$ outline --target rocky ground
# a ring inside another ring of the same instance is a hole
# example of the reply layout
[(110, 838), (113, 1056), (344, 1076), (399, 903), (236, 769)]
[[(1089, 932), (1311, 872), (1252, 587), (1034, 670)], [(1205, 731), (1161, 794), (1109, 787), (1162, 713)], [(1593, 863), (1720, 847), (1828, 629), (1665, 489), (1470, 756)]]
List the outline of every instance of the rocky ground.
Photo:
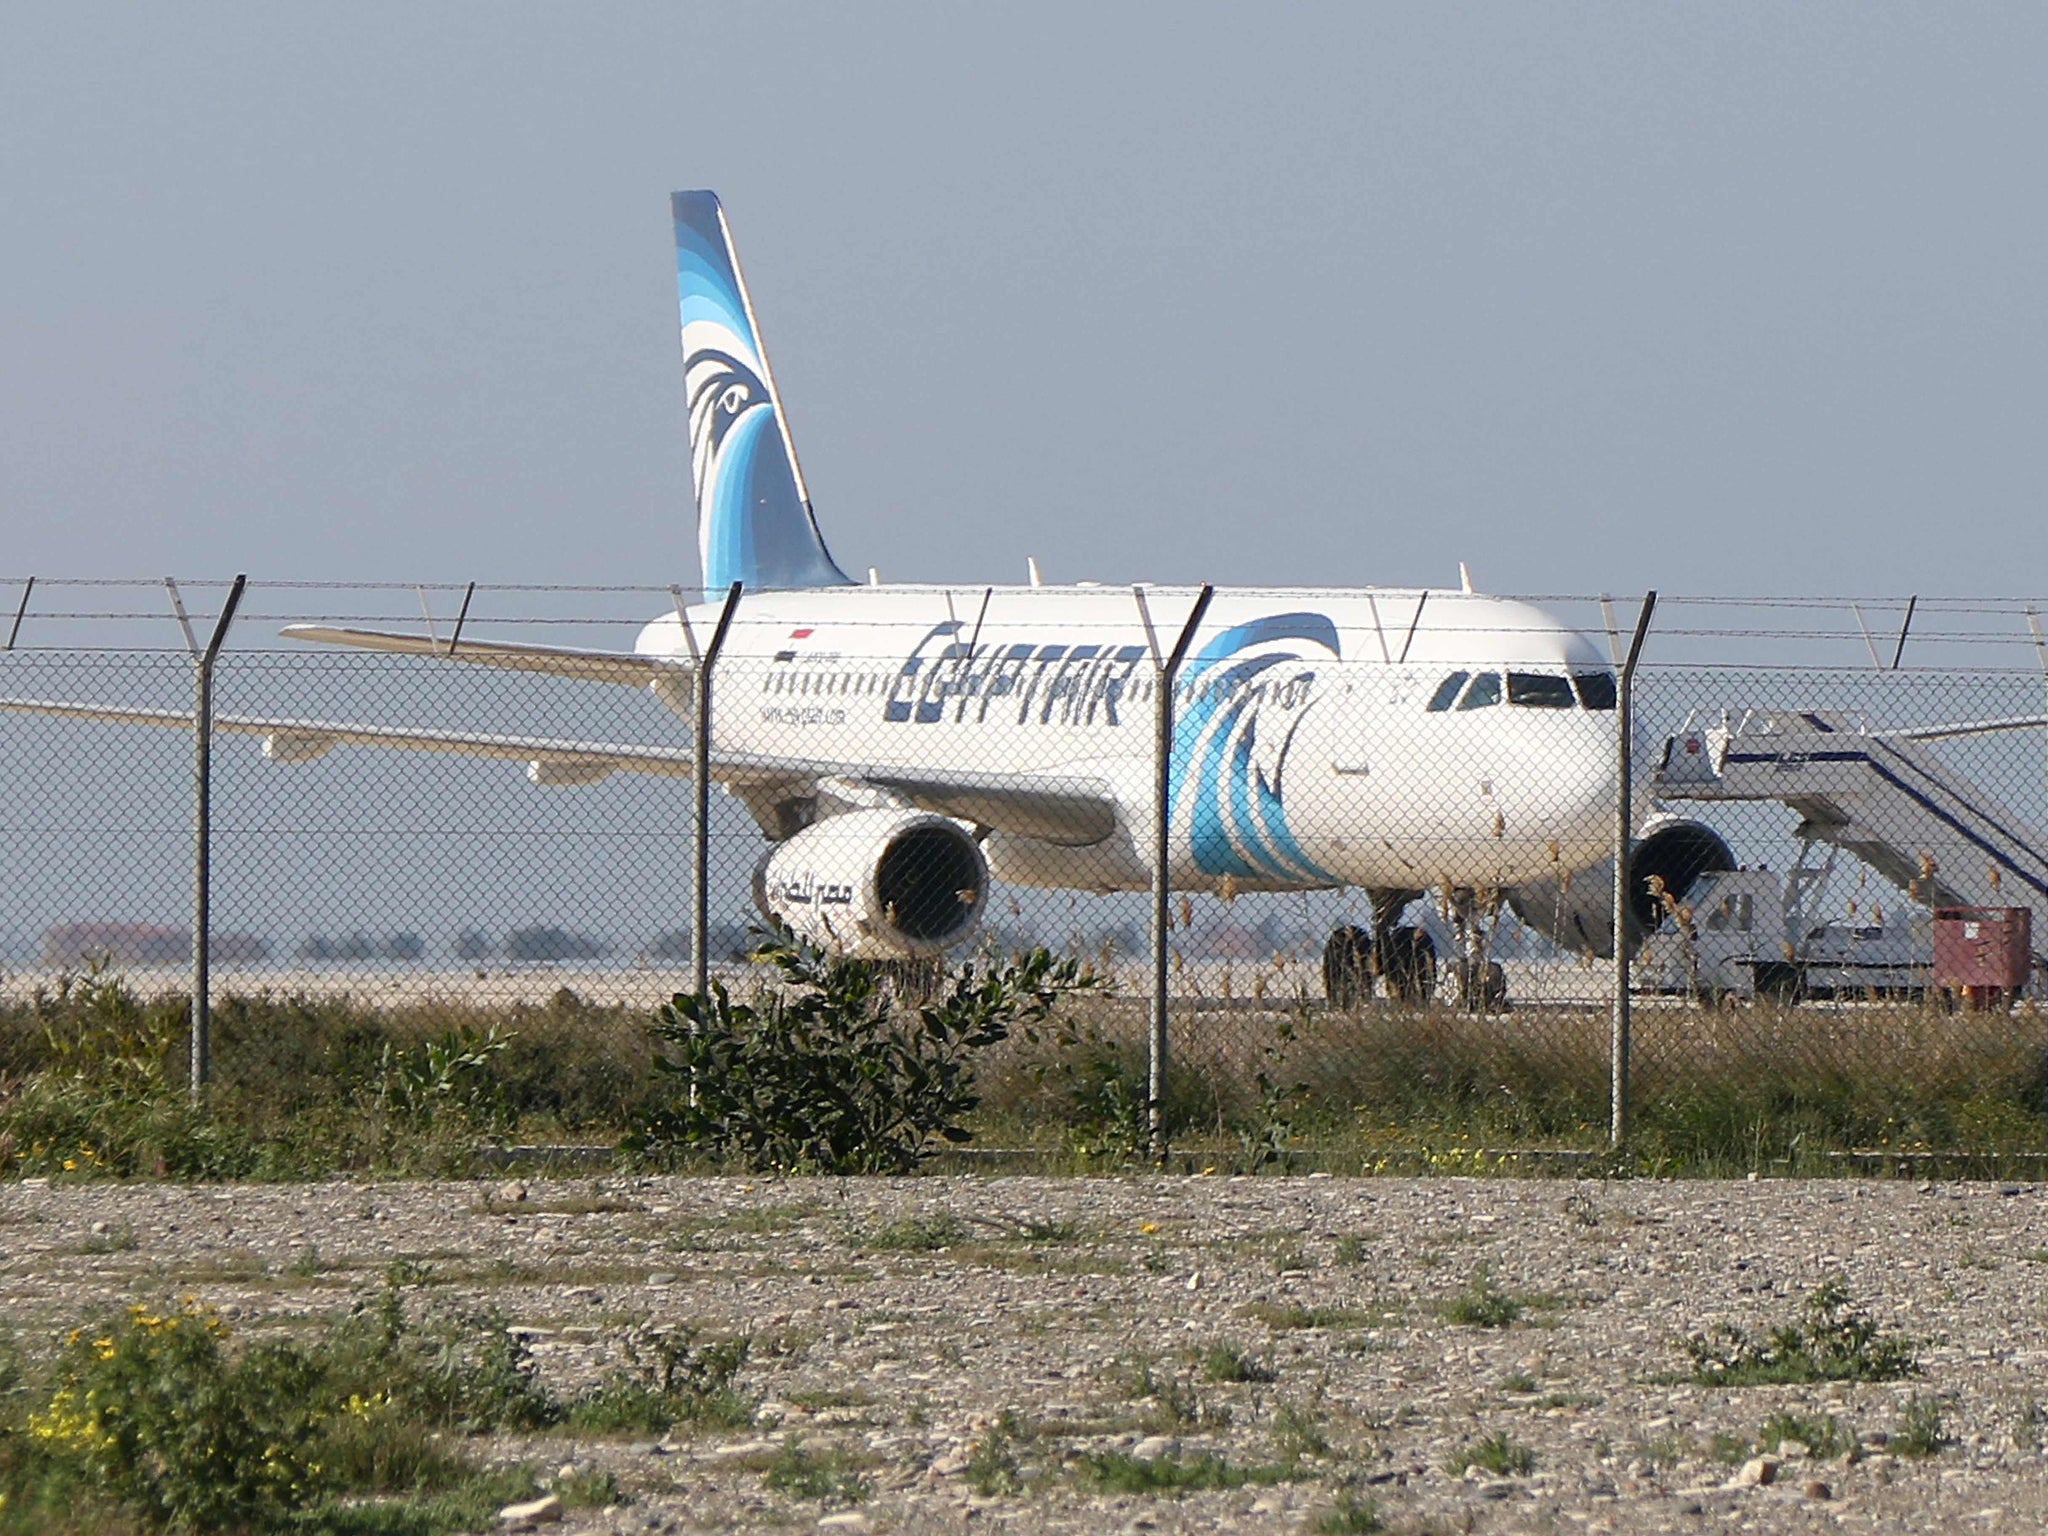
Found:
[[(526, 1334), (549, 1381), (566, 1391), (617, 1367), (633, 1329), (675, 1321), (755, 1341), (738, 1386), (759, 1404), (752, 1427), (678, 1429), (658, 1442), (553, 1436), (495, 1441), (484, 1454), (617, 1475), (623, 1503), (567, 1511), (563, 1530), (1182, 1531), (1393, 1531), (2038, 1530), (2048, 1526), (2048, 1214), (2037, 1186), (1834, 1182), (1696, 1183), (1313, 1178), (766, 1180), (627, 1178), (515, 1183), (197, 1187), (15, 1184), (0, 1188), (5, 1320), (33, 1352), (98, 1308), (194, 1292), (248, 1330), (336, 1315), (398, 1274), (423, 1294), (495, 1304)], [(1757, 1330), (1796, 1318), (1806, 1297), (1832, 1275), (1886, 1332), (1909, 1336), (1918, 1372), (1899, 1381), (1721, 1388), (1692, 1383), (1682, 1337), (1724, 1320)], [(1807, 1447), (1774, 1414), (1809, 1422)]]

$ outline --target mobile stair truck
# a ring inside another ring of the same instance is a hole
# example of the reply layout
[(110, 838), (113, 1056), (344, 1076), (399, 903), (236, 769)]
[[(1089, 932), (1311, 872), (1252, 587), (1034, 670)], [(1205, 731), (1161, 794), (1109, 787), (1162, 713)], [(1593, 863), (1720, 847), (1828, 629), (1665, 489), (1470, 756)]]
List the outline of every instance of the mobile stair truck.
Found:
[[(1925, 749), (1923, 742), (2043, 725), (2040, 719), (1988, 721), (1896, 731), (1869, 731), (1856, 716), (1832, 712), (1747, 710), (1703, 726), (1695, 714), (1667, 741), (1653, 783), (1658, 800), (1781, 802), (1798, 815), (1799, 856), (1788, 872), (1748, 869), (1701, 875), (1638, 952), (1638, 986), (1648, 991), (1712, 998), (1925, 995), (1935, 987), (1935, 911), (1942, 908), (2026, 908), (2034, 936), (2048, 933), (2048, 838)], [(1879, 905), (1852, 921), (1821, 921), (1816, 915), (1844, 851), (1894, 885), (1906, 897), (1886, 916)], [(2034, 954), (2028, 991), (2041, 996), (2048, 973)]]

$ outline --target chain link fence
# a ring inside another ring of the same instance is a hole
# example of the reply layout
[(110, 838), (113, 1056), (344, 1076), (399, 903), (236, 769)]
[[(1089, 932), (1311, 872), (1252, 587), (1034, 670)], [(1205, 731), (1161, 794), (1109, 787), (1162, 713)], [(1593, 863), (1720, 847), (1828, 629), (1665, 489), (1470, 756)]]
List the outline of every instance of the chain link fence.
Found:
[[(2048, 1154), (2048, 1056), (2035, 940), (2005, 987), (1938, 967), (1940, 911), (2012, 907), (2048, 923), (2048, 762), (2037, 629), (2023, 605), (1919, 602), (1897, 606), (1664, 600), (1635, 678), (1626, 996), (1615, 992), (1616, 679), (1636, 605), (1570, 597), (1533, 600), (1590, 639), (1574, 661), (1482, 660), (1455, 600), (1388, 594), (1364, 636), (1223, 615), (1190, 629), (1185, 659), (1171, 655), (1197, 594), (1155, 593), (1113, 634), (1094, 609), (1049, 607), (1025, 644), (982, 589), (930, 592), (873, 627), (817, 633), (743, 594), (711, 674), (711, 790), (698, 878), (694, 692), (717, 613), (670, 590), (250, 587), (212, 669), (207, 989), (219, 1083), (329, 1076), (405, 1042), (443, 1040), (518, 1057), (521, 1125), (570, 1134), (617, 1128), (650, 1076), (649, 1013), (694, 985), (699, 925), (706, 973), (737, 993), (765, 983), (748, 955), (771, 920), (825, 946), (884, 961), (913, 990), (942, 963), (1042, 947), (1088, 961), (1103, 984), (1068, 1004), (1055, 1034), (1002, 1047), (982, 1066), (988, 1139), (1120, 1152), (1222, 1146), (1256, 1162), (1300, 1148), (1461, 1168), (1516, 1149), (1591, 1153), (1606, 1146), (1624, 1086), (1633, 1143), (1678, 1166), (1749, 1140), (1759, 1155)], [(27, 584), (0, 670), (0, 989), (7, 1073), (39, 1066), (38, 1006), (105, 977), (175, 1008), (194, 988), (196, 681), (226, 585)], [(675, 626), (674, 666), (562, 674), (502, 648), (626, 654), (650, 619)], [(388, 654), (277, 637), (298, 623), (424, 635), (428, 654)], [(1257, 594), (1260, 613), (1299, 620), (1327, 594)], [(1168, 837), (1155, 839), (1163, 744)]]

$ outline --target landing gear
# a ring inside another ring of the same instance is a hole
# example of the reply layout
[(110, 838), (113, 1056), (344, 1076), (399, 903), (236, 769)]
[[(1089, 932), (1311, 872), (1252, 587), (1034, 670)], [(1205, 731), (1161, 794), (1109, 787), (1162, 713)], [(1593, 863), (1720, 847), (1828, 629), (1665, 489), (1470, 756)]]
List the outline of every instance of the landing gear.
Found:
[(1499, 893), (1483, 894), (1470, 889), (1445, 889), (1441, 897), (1444, 914), (1451, 920), (1456, 938), (1457, 958), (1455, 962), (1459, 1007), (1466, 1012), (1485, 1013), (1504, 1011), (1508, 1005), (1505, 969), (1488, 955), (1490, 926), (1497, 918), (1500, 906)]
[(1434, 994), (1437, 978), (1437, 958), (1434, 942), (1425, 930), (1410, 926), (1396, 926), (1382, 932), (1379, 948), (1380, 969), (1391, 997), (1400, 1002), (1415, 1006), (1426, 1004)]
[(1335, 929), (1326, 943), (1322, 959), (1326, 997), (1332, 1007), (1342, 1011), (1353, 1011), (1373, 996), (1373, 938), (1368, 930), (1354, 925)]
[(1334, 930), (1323, 949), (1323, 972), (1326, 996), (1333, 1008), (1352, 1011), (1373, 997), (1377, 975), (1389, 1000), (1414, 1007), (1426, 1004), (1434, 993), (1437, 976), (1437, 956), (1434, 942), (1422, 928), (1399, 924), (1399, 916), (1421, 893), (1410, 890), (1372, 891), (1374, 917), (1372, 930), (1348, 925)]

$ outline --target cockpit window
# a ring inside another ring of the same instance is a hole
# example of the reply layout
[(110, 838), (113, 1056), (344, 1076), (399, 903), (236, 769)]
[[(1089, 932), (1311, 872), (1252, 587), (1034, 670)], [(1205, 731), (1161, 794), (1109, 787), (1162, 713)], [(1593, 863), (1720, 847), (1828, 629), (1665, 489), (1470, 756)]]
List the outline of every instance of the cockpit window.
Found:
[(1460, 712), (1498, 705), (1501, 699), (1501, 683), (1499, 674), (1487, 672), (1478, 674), (1474, 679), (1457, 706)]
[(1429, 712), (1443, 712), (1449, 709), (1470, 676), (1469, 672), (1459, 671), (1451, 674), (1443, 680), (1427, 706)]
[(1514, 672), (1508, 672), (1508, 700), (1511, 705), (1550, 709), (1573, 709), (1576, 703), (1570, 681), (1562, 675)]
[(1617, 706), (1617, 683), (1613, 672), (1602, 671), (1597, 672), (1574, 674), (1573, 679), (1584, 708), (1589, 711), (1613, 711)]

